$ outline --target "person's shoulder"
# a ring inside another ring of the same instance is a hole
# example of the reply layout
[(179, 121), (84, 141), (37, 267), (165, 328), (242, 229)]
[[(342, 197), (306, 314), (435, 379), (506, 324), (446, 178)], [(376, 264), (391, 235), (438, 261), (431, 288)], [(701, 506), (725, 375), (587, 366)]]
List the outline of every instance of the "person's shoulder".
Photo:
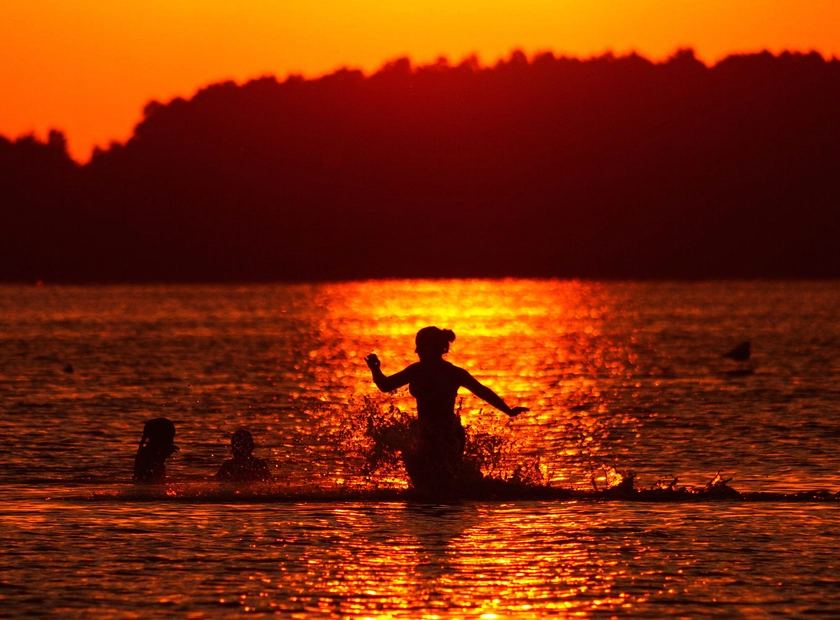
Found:
[(450, 364), (452, 376), (456, 378), (461, 386), (466, 386), (468, 383), (476, 381), (473, 377), (470, 372), (463, 368)]
[(220, 468), (217, 472), (215, 476), (221, 479), (230, 479), (233, 477), (234, 467), (234, 463), (233, 459), (229, 459), (224, 461)]
[(272, 477), (271, 474), (270, 469), (266, 461), (257, 457), (251, 456), (249, 464), (249, 472), (255, 479), (266, 480)]
[(414, 375), (416, 373), (423, 368), (422, 362), (414, 362), (405, 367), (401, 372), (410, 376)]
[(445, 360), (445, 364), (448, 370), (454, 374), (457, 374), (461, 376), (470, 376), (470, 373), (465, 369), (455, 365), (450, 362), (446, 361)]

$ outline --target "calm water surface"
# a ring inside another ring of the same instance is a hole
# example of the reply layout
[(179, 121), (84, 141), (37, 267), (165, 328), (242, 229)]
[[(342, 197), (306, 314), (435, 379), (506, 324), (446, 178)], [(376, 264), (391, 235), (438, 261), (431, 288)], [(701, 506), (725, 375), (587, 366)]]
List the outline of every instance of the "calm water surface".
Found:
[[(232, 617), (280, 613), (302, 617), (493, 617), (560, 615), (657, 617), (839, 615), (838, 503), (751, 503), (649, 504), (629, 502), (468, 502), (447, 507), (401, 501), (325, 501), (343, 490), (405, 489), (407, 481), (401, 469), (366, 472), (361, 425), (371, 411), (414, 410), (408, 392), (377, 396), (362, 357), (375, 350), (389, 374), (414, 361), (413, 335), (426, 324), (452, 328), (458, 336), (448, 357), (513, 403), (531, 406), (531, 412), (511, 421), (465, 392), (460, 412), (471, 433), (499, 437), (502, 455), (491, 473), (504, 478), (524, 464), (553, 486), (582, 489), (607, 486), (619, 472), (635, 471), (643, 487), (676, 477), (681, 485), (703, 486), (718, 470), (740, 491), (840, 490), (840, 321), (840, 286), (837, 282), (648, 284), (509, 281), (403, 281), (300, 286), (197, 287), (0, 287), (0, 544), (0, 614), (4, 617)], [(137, 488), (129, 483), (133, 458), (145, 419), (161, 415), (175, 421), (180, 452), (168, 463), (169, 484), (158, 489)], [(244, 489), (221, 486), (209, 479), (228, 455), (229, 433), (243, 426), (254, 434), (257, 455), (269, 460), (277, 481)], [(744, 339), (752, 341), (754, 374), (737, 376), (722, 354)]]

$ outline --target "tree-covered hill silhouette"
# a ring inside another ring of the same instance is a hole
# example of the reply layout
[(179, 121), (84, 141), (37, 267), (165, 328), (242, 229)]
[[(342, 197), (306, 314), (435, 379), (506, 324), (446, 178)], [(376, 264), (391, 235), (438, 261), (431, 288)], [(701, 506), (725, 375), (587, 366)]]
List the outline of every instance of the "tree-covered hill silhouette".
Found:
[(0, 279), (63, 281), (229, 281), (486, 276), (631, 278), (840, 277), (840, 173), (840, 62), (812, 53), (732, 55), (709, 68), (684, 49), (665, 62), (654, 63), (636, 55), (583, 60), (542, 54), (529, 59), (519, 51), (492, 67), (481, 68), (475, 60), (415, 67), (405, 58), (388, 63), (372, 76), (345, 69), (317, 79), (267, 77), (239, 85), (229, 82), (207, 86), (188, 100), (149, 103), (130, 140), (95, 152), (89, 164), (78, 166), (68, 157), (63, 135), (54, 131), (46, 144), (29, 137), (13, 141), (0, 138)]

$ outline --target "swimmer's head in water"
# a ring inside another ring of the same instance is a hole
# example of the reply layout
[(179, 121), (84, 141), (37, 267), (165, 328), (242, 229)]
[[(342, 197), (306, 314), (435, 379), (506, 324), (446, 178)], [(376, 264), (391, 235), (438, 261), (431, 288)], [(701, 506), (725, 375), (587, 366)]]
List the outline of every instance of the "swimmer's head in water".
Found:
[(233, 434), (231, 441), (231, 448), (235, 457), (244, 457), (250, 455), (254, 448), (254, 442), (251, 434), (248, 430), (240, 429)]
[(448, 352), (450, 343), (455, 341), (455, 335), (453, 331), (448, 329), (440, 329), (434, 326), (430, 326), (420, 329), (416, 336), (416, 352), (421, 359), (438, 357)]
[(167, 418), (161, 417), (148, 420), (145, 424), (141, 441), (141, 445), (147, 442), (151, 445), (157, 445), (168, 446), (173, 443), (176, 432), (174, 424)]

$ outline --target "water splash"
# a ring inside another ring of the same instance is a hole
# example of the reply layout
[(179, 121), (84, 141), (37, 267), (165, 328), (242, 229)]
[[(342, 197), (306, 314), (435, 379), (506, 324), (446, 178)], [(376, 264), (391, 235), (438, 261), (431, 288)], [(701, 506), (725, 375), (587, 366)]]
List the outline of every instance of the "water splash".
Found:
[[(766, 502), (787, 503), (840, 502), (840, 492), (820, 491), (802, 491), (790, 493), (760, 492), (740, 492), (729, 485), (730, 480), (724, 478), (718, 473), (703, 487), (679, 486), (675, 480), (664, 483), (660, 481), (646, 488), (640, 485), (637, 477), (631, 472), (623, 472), (611, 487), (598, 490), (576, 490), (529, 483), (526, 479), (511, 478), (507, 480), (484, 478), (455, 497), (432, 499), (437, 503), (459, 502), (463, 500), (490, 501), (566, 501), (589, 502), (618, 501), (661, 503), (710, 502), (722, 501), (744, 503)], [(255, 483), (237, 487), (206, 481), (202, 482), (175, 482), (158, 485), (102, 486), (84, 493), (58, 491), (49, 499), (129, 503), (195, 503), (218, 504), (308, 503), (381, 502), (428, 500), (417, 496), (408, 488), (387, 488), (379, 487), (326, 489), (267, 483)]]
[[(717, 500), (780, 501), (826, 501), (840, 499), (832, 493), (741, 493), (729, 485), (733, 478), (724, 478), (719, 471), (702, 487), (678, 484), (679, 478), (660, 479), (648, 487), (643, 486), (636, 471), (620, 467), (617, 457), (610, 454), (608, 437), (613, 430), (610, 425), (577, 417), (565, 424), (571, 453), (578, 467), (583, 466), (591, 484), (590, 490), (553, 486), (539, 455), (525, 457), (510, 423), (500, 423), (497, 417), (478, 414), (466, 427), (465, 470), (481, 472), (481, 476), (469, 479), (470, 484), (462, 490), (461, 497), (467, 499), (603, 500), (608, 499), (673, 502)], [(362, 493), (359, 498), (385, 493), (411, 491), (401, 454), (411, 445), (415, 417), (402, 409), (391, 394), (364, 395), (352, 401), (342, 415), (345, 422), (340, 428), (331, 427), (328, 441), (365, 481), (364, 485), (347, 485), (345, 493), (355, 491)], [(317, 495), (331, 498), (335, 495), (327, 491)], [(462, 413), (459, 400), (457, 413)]]
[(577, 488), (587, 487), (596, 492), (628, 484), (624, 478), (636, 478), (632, 471), (619, 471), (619, 454), (614, 450), (633, 426), (633, 420), (627, 416), (611, 416), (591, 415), (585, 411), (570, 410), (567, 416), (557, 415), (557, 420), (565, 420), (557, 424), (557, 436), (561, 438), (561, 457), (567, 480), (570, 473), (582, 482), (571, 482)]
[(399, 455), (410, 445), (412, 417), (398, 407), (392, 398), (385, 395), (365, 396), (352, 400), (342, 415), (344, 422), (340, 427), (326, 429), (327, 441), (337, 452), (336, 458), (343, 459), (349, 468), (349, 474), (361, 475), (367, 483), (407, 489), (407, 475)]
[[(371, 483), (381, 483), (400, 488), (408, 488), (408, 477), (402, 458), (402, 453), (410, 449), (416, 433), (416, 418), (399, 407), (391, 395), (364, 395), (351, 403), (346, 414), (347, 424), (333, 432), (336, 438), (329, 443), (339, 448), (345, 458), (356, 462), (362, 475)], [(500, 423), (496, 416), (486, 416), (479, 412), (474, 421), (465, 425), (464, 478), (477, 485), (482, 480), (507, 482), (516, 484), (543, 485), (546, 477), (539, 456), (523, 459), (520, 448), (508, 423)], [(455, 413), (460, 416), (463, 402), (459, 399)]]

